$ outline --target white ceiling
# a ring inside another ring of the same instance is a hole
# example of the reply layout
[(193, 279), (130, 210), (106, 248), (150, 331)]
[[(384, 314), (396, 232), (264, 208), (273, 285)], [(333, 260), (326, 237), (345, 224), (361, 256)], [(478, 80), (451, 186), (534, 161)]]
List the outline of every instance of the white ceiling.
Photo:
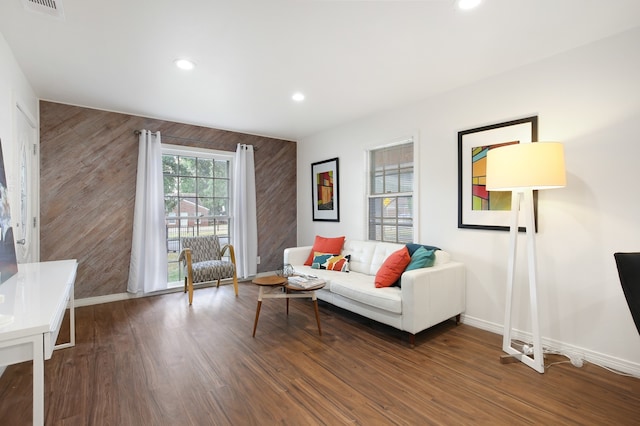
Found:
[[(24, 10), (22, 0), (0, 0), (0, 31), (14, 52), (16, 58), (38, 96), (45, 100), (292, 140), (368, 115), (417, 101), (626, 30), (640, 26), (640, 0), (485, 0), (477, 10), (463, 12), (456, 9), (453, 0), (387, 1), (281, 0), (108, 0), (60, 0), (65, 12), (64, 21)], [(176, 68), (172, 62), (183, 56), (198, 63), (190, 73)], [(290, 99), (294, 91), (302, 91), (307, 99), (299, 104)]]

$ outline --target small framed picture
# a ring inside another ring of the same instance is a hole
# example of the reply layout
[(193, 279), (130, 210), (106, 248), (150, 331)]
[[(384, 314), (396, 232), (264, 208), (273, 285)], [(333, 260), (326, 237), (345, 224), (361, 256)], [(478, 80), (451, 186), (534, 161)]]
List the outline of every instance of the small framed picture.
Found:
[(334, 158), (328, 160), (312, 163), (311, 167), (312, 181), (313, 221), (332, 221), (339, 222), (339, 168), (339, 162), (338, 158)]

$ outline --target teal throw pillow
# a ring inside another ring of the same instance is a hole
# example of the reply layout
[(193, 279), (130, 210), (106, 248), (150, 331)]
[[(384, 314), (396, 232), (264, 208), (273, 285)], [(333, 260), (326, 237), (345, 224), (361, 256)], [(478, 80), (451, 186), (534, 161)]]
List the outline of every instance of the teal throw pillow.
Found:
[(418, 244), (414, 243), (407, 243), (406, 245), (409, 252), (409, 255), (412, 256), (417, 249), (421, 247), (425, 248), (427, 250), (440, 250), (440, 248), (435, 246)]
[(435, 250), (431, 249), (429, 250), (424, 247), (419, 247), (413, 254), (410, 261), (409, 265), (406, 267), (405, 271), (428, 267), (432, 267), (435, 261)]

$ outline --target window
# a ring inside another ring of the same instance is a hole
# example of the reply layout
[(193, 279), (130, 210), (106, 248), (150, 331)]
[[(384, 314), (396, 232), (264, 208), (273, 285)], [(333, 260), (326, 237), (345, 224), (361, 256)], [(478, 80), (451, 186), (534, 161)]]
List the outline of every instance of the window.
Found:
[(403, 243), (409, 243), (413, 241), (414, 224), (413, 197), (414, 175), (414, 153), (413, 140), (404, 140), (398, 144), (370, 150), (368, 154), (369, 160), (368, 230), (370, 240)]
[(167, 234), (168, 281), (181, 283), (184, 277), (177, 261), (182, 247), (181, 241), (184, 236), (219, 235), (221, 246), (228, 243), (230, 239), (230, 223), (232, 160), (234, 154), (176, 146), (163, 145), (163, 169), (165, 222)]

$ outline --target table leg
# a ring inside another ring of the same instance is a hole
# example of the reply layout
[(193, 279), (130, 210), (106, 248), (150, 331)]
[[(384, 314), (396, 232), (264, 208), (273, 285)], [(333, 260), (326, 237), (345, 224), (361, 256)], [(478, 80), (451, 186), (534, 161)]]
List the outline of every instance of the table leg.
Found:
[(258, 300), (254, 325), (252, 336), (253, 337), (255, 337), (255, 334), (259, 317), (259, 315), (261, 307), (263, 295), (263, 288), (264, 287), (260, 286), (259, 291)]
[(70, 286), (69, 295), (68, 306), (70, 313), (69, 329), (70, 333), (70, 337), (69, 342), (59, 344), (54, 346), (54, 350), (67, 348), (75, 346), (75, 310), (74, 287), (74, 283)]
[(75, 346), (75, 318), (75, 300), (74, 291), (75, 281), (71, 284), (69, 299), (70, 321), (70, 345), (71, 347)]
[(33, 341), (33, 425), (44, 425), (44, 358), (43, 337), (40, 333)]
[(319, 316), (319, 311), (318, 304), (315, 292), (313, 292), (312, 300), (313, 300), (316, 318), (317, 323), (318, 327), (319, 334), (320, 336), (322, 335)]
[(253, 330), (252, 337), (255, 337), (256, 330), (261, 306), (262, 301), (258, 301), (254, 324)]

